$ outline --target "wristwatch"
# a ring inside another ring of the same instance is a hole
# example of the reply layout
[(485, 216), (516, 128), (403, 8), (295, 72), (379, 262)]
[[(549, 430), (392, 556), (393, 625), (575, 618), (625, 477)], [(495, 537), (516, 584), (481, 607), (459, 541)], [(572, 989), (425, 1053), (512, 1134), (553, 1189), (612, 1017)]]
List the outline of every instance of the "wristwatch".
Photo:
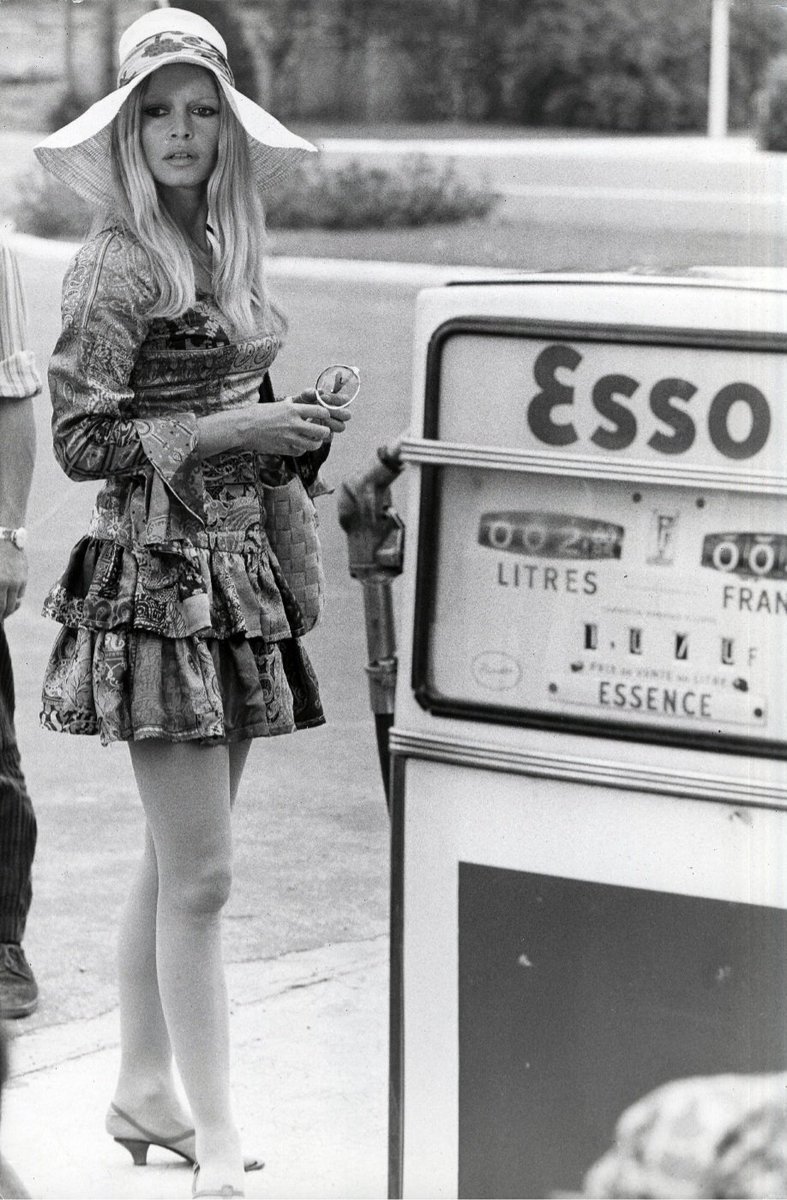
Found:
[(0, 526), (0, 540), (10, 541), (17, 549), (22, 550), (25, 548), (27, 537), (27, 531), (24, 527), (12, 528)]

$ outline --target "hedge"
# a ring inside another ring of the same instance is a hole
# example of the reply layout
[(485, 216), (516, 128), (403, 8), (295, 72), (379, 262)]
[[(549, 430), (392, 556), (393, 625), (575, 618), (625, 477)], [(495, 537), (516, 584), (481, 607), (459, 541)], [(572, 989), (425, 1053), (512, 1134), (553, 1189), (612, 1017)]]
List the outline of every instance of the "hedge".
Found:
[[(269, 228), (320, 228), (341, 229), (386, 228), (456, 222), (488, 215), (497, 197), (487, 188), (462, 179), (451, 159), (437, 165), (427, 155), (412, 155), (390, 166), (373, 165), (354, 159), (335, 165), (322, 158), (297, 170), (266, 204)], [(12, 215), (18, 230), (49, 238), (84, 238), (92, 218), (88, 205), (38, 165), (21, 179)]]

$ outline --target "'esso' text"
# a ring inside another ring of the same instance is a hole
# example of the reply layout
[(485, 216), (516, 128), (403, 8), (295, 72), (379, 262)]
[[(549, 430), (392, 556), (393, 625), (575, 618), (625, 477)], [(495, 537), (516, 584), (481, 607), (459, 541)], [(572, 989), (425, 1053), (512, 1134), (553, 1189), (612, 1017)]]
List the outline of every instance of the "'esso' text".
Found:
[[(528, 402), (527, 421), (532, 434), (545, 445), (565, 447), (580, 441), (580, 436), (571, 418), (571, 407), (588, 399), (601, 420), (590, 434), (590, 441), (604, 451), (624, 451), (640, 437), (652, 450), (665, 455), (685, 454), (695, 442), (700, 414), (691, 412), (691, 402), (698, 390), (698, 386), (686, 378), (668, 377), (659, 380), (643, 395), (641, 381), (625, 373), (606, 373), (592, 384), (589, 397), (578, 393), (569, 379), (583, 361), (583, 355), (568, 342), (547, 345), (538, 355), (533, 366), (534, 379), (540, 390)], [(733, 381), (723, 386), (716, 392), (701, 419), (707, 423), (707, 433), (711, 443), (720, 454), (729, 460), (746, 460), (759, 453), (766, 444), (771, 426), (770, 406), (762, 391), (745, 381)], [(741, 433), (741, 422), (730, 417), (735, 406), (748, 409), (745, 432)], [(640, 428), (646, 398), (648, 418), (644, 428)]]

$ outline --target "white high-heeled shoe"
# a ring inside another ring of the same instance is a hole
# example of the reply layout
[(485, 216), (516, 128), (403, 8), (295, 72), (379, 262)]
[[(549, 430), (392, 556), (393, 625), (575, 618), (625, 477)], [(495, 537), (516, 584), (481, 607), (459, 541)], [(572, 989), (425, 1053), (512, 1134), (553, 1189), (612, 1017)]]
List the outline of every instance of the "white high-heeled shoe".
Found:
[[(186, 1150), (182, 1144), (194, 1139), (195, 1133), (193, 1127), (171, 1137), (165, 1137), (147, 1129), (112, 1102), (106, 1123), (107, 1131), (115, 1141), (129, 1151), (136, 1166), (146, 1166), (149, 1147), (154, 1146), (164, 1148), (181, 1157), (192, 1166), (196, 1166), (196, 1161), (190, 1147)], [(244, 1157), (244, 1168), (246, 1172), (261, 1170), (264, 1166), (264, 1161), (257, 1157)]]

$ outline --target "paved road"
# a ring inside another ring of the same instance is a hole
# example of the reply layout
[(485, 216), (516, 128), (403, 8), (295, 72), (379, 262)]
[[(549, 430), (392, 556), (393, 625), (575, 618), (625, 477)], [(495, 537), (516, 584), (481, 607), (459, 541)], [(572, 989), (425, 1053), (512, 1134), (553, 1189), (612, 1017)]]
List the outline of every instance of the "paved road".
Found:
[[(329, 499), (322, 519), (331, 606), (323, 627), (310, 638), (310, 648), (322, 679), (331, 724), (327, 728), (255, 748), (238, 815), (238, 883), (228, 919), (228, 953), (234, 959), (265, 957), (329, 942), (375, 937), (385, 930), (387, 903), (387, 827), (362, 668), (365, 652), (359, 588), (346, 576), (344, 540)], [(72, 1016), (97, 1014), (114, 1004), (114, 972), (111, 947), (119, 908), (136, 855), (142, 822), (124, 748), (104, 750), (91, 741), (42, 734), (37, 728), (38, 690), (54, 629), (37, 615), (45, 592), (84, 525), (92, 497), (89, 486), (70, 484), (54, 464), (49, 447), (47, 403), (38, 406), (40, 452), (31, 510), (31, 580), (28, 605), (7, 625), (17, 661), (21, 741), (29, 778), (41, 817), (41, 837), (35, 877), (36, 897), (26, 943), (43, 984), (44, 1002), (33, 1023), (51, 1023)], [(409, 406), (411, 329), (414, 297), (422, 277), (418, 270), (393, 270), (385, 284), (353, 265), (335, 266), (317, 284), (311, 268), (277, 261), (277, 287), (292, 319), (292, 332), (276, 369), (278, 387), (295, 390), (329, 361), (354, 359), (364, 366), (364, 392), (348, 436), (337, 441), (332, 470), (338, 480), (370, 459), (378, 442), (405, 427)], [(559, 144), (536, 139), (525, 147), (543, 164), (565, 164), (564, 186), (575, 187), (581, 154), (586, 165), (601, 162), (602, 140), (607, 152), (619, 146), (619, 170), (626, 172), (635, 154), (651, 163), (679, 155), (687, 170), (693, 159), (684, 152), (689, 140), (592, 139), (571, 144), (573, 157), (566, 158)], [(61, 268), (31, 247), (23, 257), (37, 356), (45, 363), (57, 332)], [(714, 147), (698, 138), (694, 157), (700, 170), (718, 175), (753, 151), (737, 143)], [(0, 139), (0, 162), (23, 162), (34, 135), (8, 135)], [(512, 154), (508, 142), (495, 145), (501, 162)], [(781, 158), (766, 155), (768, 170), (780, 170)]]

